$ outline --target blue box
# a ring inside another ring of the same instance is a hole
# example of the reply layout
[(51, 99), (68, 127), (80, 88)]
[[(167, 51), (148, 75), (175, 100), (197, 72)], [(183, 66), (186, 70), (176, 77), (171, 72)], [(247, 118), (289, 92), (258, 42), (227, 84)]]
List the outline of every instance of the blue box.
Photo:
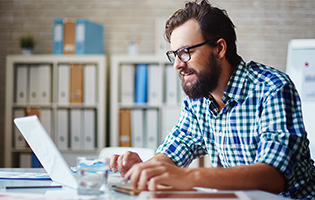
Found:
[(94, 22), (89, 21), (81, 18), (76, 20), (75, 41), (75, 54), (104, 54), (104, 38), (103, 40), (104, 33), (103, 26)]

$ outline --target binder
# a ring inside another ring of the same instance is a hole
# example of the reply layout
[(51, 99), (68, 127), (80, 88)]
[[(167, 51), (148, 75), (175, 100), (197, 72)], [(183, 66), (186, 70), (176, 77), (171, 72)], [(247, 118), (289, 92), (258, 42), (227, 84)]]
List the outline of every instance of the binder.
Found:
[(61, 104), (67, 104), (69, 103), (70, 81), (70, 66), (68, 65), (59, 65), (58, 68), (58, 103)]
[(28, 81), (28, 66), (26, 65), (18, 65), (16, 69), (16, 90), (15, 88), (16, 94), (15, 93), (16, 98), (16, 103), (25, 104), (28, 102)]
[(67, 150), (68, 148), (68, 140), (69, 142), (68, 135), (69, 126), (68, 121), (68, 110), (57, 110), (57, 124), (56, 139), (55, 139), (58, 149), (63, 150)]
[[(14, 131), (13, 135), (14, 139), (14, 147), (17, 149), (25, 149), (27, 146), (27, 144), (24, 138), (16, 126), (14, 126)], [(23, 117), (25, 116), (25, 110), (23, 109), (15, 109), (13, 112), (13, 114), (14, 118)]]
[(177, 104), (178, 92), (178, 76), (177, 71), (170, 65), (168, 65), (164, 68), (166, 68), (166, 104), (172, 105)]
[(56, 19), (54, 20), (53, 37), (53, 54), (63, 54), (63, 46), (64, 28), (63, 19)]
[(83, 66), (80, 64), (72, 64), (70, 68), (70, 103), (83, 103)]
[(124, 147), (130, 147), (131, 145), (131, 113), (130, 109), (120, 109), (119, 114), (119, 146)]
[(133, 104), (135, 96), (134, 97), (135, 87), (135, 73), (136, 69), (134, 65), (130, 64), (124, 64), (120, 66), (121, 77), (120, 78), (120, 84), (121, 92), (120, 90), (121, 103), (124, 104)]
[(163, 108), (162, 113), (162, 120), (161, 118), (162, 125), (162, 129), (161, 134), (160, 141), (163, 141), (165, 138), (176, 124), (177, 124), (180, 114), (180, 108), (170, 107), (166, 107), (168, 108)]
[(131, 111), (131, 125), (132, 147), (144, 147), (144, 110), (140, 109), (134, 109), (132, 110)]
[(155, 51), (156, 55), (164, 55), (166, 54), (164, 53), (170, 49), (170, 45), (169, 44), (164, 37), (165, 31), (165, 24), (167, 20), (167, 18), (161, 17), (157, 17), (155, 21)]
[(50, 65), (40, 65), (38, 68), (39, 72), (38, 73), (39, 77), (37, 78), (39, 79), (38, 86), (39, 103), (44, 104), (49, 104), (51, 101), (51, 69)]
[(19, 168), (31, 168), (32, 166), (32, 154), (28, 153), (20, 153), (19, 156)]
[(70, 146), (72, 150), (77, 150), (81, 149), (82, 145), (82, 129), (81, 124), (82, 126), (81, 110), (77, 109), (74, 109), (70, 110), (70, 135), (71, 139)]
[(104, 33), (103, 32), (103, 27), (102, 25), (85, 19), (80, 18), (76, 20), (75, 41), (75, 53), (78, 54), (104, 54), (103, 37)]
[(52, 119), (51, 110), (49, 109), (42, 108), (40, 111), (40, 116), (41, 116), (40, 120), (43, 125), (43, 126), (49, 135), (52, 136)]
[(40, 108), (34, 108), (30, 107), (26, 109), (27, 113), (27, 116), (35, 115), (39, 118), (37, 119), (41, 119), (41, 115)]
[(63, 53), (66, 54), (75, 54), (75, 20), (73, 19), (65, 19), (64, 22), (64, 36)]
[(147, 103), (147, 97), (148, 79), (148, 65), (146, 64), (138, 64), (136, 67), (136, 77), (135, 82), (136, 80), (135, 87), (135, 103)]
[(96, 127), (96, 123), (95, 118), (96, 118), (95, 114), (95, 110), (84, 110), (84, 117), (83, 124), (84, 122), (83, 140), (83, 149), (87, 150), (91, 150), (95, 149)]
[(146, 141), (145, 143), (147, 148), (151, 148), (155, 150), (157, 149), (159, 141), (158, 140), (158, 121), (159, 123), (158, 114), (158, 110), (154, 109), (148, 109), (146, 112), (146, 131), (145, 129), (146, 137)]
[(83, 88), (84, 94), (84, 103), (88, 105), (92, 105), (96, 103), (97, 86), (96, 84), (97, 78), (96, 65), (94, 64), (89, 64), (84, 66), (84, 90)]
[(158, 66), (160, 65), (149, 65), (148, 70), (148, 104), (153, 105), (160, 105), (162, 102), (162, 79), (162, 72), (160, 67)]
[(39, 104), (40, 102), (39, 88), (40, 86), (39, 82), (40, 80), (40, 74), (39, 67), (37, 65), (33, 65), (31, 66), (30, 67), (30, 73), (29, 78), (30, 82), (29, 89), (29, 102), (32, 104)]

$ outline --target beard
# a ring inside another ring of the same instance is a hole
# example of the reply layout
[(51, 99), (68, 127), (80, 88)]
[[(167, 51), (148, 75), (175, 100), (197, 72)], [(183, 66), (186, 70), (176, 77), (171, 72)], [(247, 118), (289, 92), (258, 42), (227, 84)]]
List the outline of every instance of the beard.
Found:
[[(211, 92), (212, 92), (217, 88), (219, 79), (221, 74), (221, 69), (216, 60), (215, 55), (211, 54), (207, 63), (205, 69), (199, 72), (191, 68), (185, 68), (180, 71), (179, 74), (184, 92), (191, 98), (194, 99), (208, 96)], [(184, 76), (180, 74), (182, 73), (180, 72), (195, 74), (197, 79), (192, 82), (190, 81), (185, 81)]]

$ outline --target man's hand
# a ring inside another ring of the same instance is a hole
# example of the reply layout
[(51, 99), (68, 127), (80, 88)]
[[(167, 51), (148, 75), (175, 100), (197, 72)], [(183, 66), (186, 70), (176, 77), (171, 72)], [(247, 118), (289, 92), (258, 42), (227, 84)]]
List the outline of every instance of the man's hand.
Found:
[(121, 155), (119, 155), (115, 154), (111, 156), (110, 163), (110, 169), (115, 173), (119, 170), (120, 173), (122, 177), (124, 177), (126, 173), (134, 164), (141, 163), (143, 162), (137, 153), (129, 151), (128, 151)]
[(155, 159), (152, 159), (146, 162), (134, 165), (124, 176), (129, 179), (135, 189), (141, 188), (142, 189), (148, 189), (152, 191), (157, 190), (158, 185), (170, 186), (175, 189), (180, 189), (184, 190), (191, 189), (193, 186), (189, 180), (189, 175), (190, 169), (186, 168), (181, 168), (172, 163)]

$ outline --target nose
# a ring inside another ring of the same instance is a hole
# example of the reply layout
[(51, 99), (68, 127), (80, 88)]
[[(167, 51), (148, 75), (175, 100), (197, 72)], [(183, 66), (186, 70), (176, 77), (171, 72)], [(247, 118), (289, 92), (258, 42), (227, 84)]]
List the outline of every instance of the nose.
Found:
[(174, 69), (178, 70), (185, 66), (186, 64), (186, 62), (181, 61), (177, 55), (175, 58), (175, 60), (173, 66)]

